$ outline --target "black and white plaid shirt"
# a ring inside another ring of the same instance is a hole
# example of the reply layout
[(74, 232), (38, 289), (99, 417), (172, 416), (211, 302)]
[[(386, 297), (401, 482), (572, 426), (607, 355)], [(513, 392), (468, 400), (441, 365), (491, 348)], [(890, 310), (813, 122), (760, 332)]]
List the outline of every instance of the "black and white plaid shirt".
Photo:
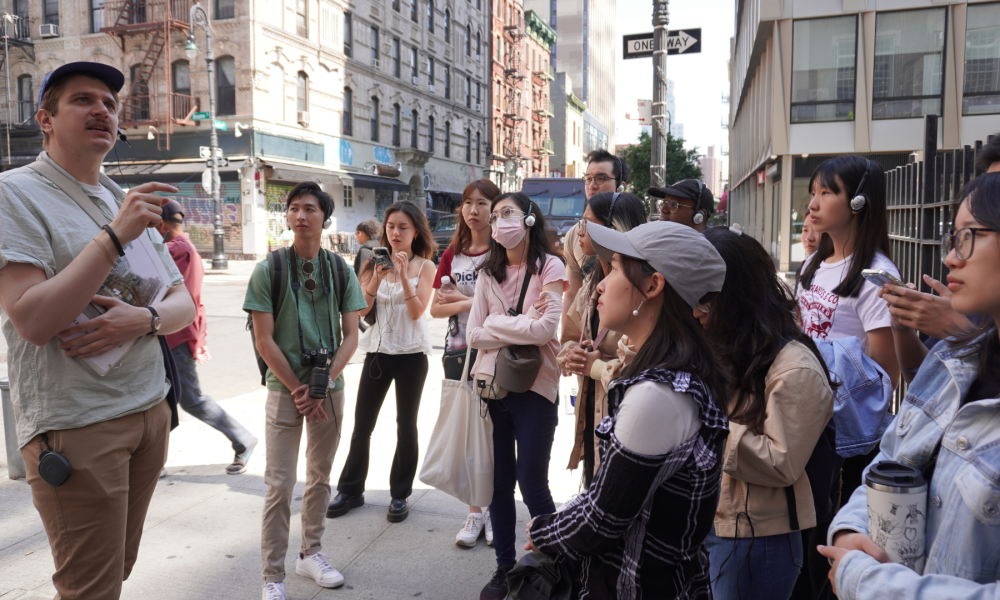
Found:
[[(728, 431), (726, 416), (703, 383), (690, 373), (650, 369), (633, 378), (616, 382), (609, 394), (609, 414), (597, 428), (602, 462), (590, 488), (561, 512), (535, 518), (530, 533), (533, 544), (543, 552), (580, 561), (582, 590), (578, 598), (590, 600), (695, 599), (711, 599), (705, 539), (711, 529), (719, 497), (722, 462), (720, 458)], [(655, 456), (640, 455), (627, 449), (614, 435), (616, 418), (626, 390), (642, 380), (670, 385), (677, 392), (690, 394), (699, 406), (700, 432), (666, 454)]]

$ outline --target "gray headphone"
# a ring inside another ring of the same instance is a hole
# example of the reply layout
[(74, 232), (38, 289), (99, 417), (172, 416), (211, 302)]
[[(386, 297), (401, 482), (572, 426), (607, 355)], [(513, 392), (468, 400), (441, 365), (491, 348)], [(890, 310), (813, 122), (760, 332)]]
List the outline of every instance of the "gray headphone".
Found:
[(854, 196), (850, 202), (850, 208), (854, 211), (859, 211), (865, 208), (867, 204), (867, 198), (862, 192), (868, 177), (871, 163), (869, 159), (866, 159), (866, 169), (856, 191)]
[[(693, 215), (692, 220), (695, 225), (699, 225), (705, 222), (707, 215), (707, 211), (704, 209), (700, 209)], [(700, 179), (696, 179), (699, 186), (699, 189), (696, 200), (696, 206), (701, 203), (701, 198), (705, 188), (704, 182)]]
[(624, 172), (623, 163), (620, 157), (613, 155), (618, 165), (619, 176), (616, 179), (617, 183), (616, 192), (620, 193), (624, 192), (624, 187), (623, 182)]
[(532, 213), (532, 209), (534, 205), (533, 201), (529, 201), (529, 211), (528, 215), (524, 218), (524, 222), (527, 227), (531, 227), (535, 224), (536, 220), (535, 216)]

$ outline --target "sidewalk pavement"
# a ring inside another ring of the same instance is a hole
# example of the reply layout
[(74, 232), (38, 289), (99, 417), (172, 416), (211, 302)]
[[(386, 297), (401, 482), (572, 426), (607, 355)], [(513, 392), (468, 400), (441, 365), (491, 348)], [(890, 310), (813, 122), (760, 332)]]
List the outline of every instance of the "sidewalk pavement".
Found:
[[(223, 468), (232, 461), (232, 449), (224, 436), (182, 412), (180, 426), (172, 432), (167, 478), (160, 479), (148, 513), (137, 565), (123, 589), (122, 598), (165, 599), (256, 599), (261, 593), (260, 524), (264, 493), (264, 404), (267, 392), (261, 388), (219, 403), (261, 440), (245, 475), (227, 476)], [(299, 481), (293, 503), (290, 542), (286, 562), (286, 588), (291, 599), (333, 598), (354, 599), (475, 599), (495, 568), (495, 555), (482, 537), (473, 549), (458, 548), (453, 541), (469, 510), (453, 498), (416, 481), (408, 520), (390, 525), (384, 516), (389, 502), (388, 477), (395, 445), (395, 390), (390, 390), (372, 438), (372, 455), (364, 506), (327, 523), (323, 550), (346, 578), (345, 587), (328, 591), (293, 573), (300, 539), (299, 510), (305, 475), (304, 443), (299, 462)], [(5, 456), (0, 458), (0, 600), (52, 598), (55, 592), (50, 580), (54, 563), (26, 482), (7, 479)], [(550, 466), (551, 487), (557, 506), (578, 491), (579, 474), (564, 469), (573, 440), (573, 423), (562, 406)], [(418, 419), (421, 453), (425, 452), (438, 413), (442, 372), (439, 349), (435, 349)], [(357, 355), (345, 372), (347, 394), (343, 437), (331, 475), (334, 488), (347, 456), (362, 355)], [(519, 501), (518, 549), (520, 555), (529, 514)], [(249, 360), (232, 368), (244, 368), (247, 382), (259, 377)], [(443, 322), (432, 321), (432, 334), (443, 339)], [(218, 353), (212, 362), (225, 359)]]

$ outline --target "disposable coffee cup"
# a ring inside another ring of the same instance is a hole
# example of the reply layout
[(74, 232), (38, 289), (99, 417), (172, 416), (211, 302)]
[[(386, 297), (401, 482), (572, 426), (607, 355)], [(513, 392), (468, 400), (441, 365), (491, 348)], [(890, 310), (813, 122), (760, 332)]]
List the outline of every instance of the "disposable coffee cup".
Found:
[(865, 477), (869, 522), (869, 537), (888, 554), (890, 561), (907, 566), (918, 573), (922, 573), (924, 566), (927, 493), (928, 486), (919, 469), (889, 461), (883, 461), (872, 466)]

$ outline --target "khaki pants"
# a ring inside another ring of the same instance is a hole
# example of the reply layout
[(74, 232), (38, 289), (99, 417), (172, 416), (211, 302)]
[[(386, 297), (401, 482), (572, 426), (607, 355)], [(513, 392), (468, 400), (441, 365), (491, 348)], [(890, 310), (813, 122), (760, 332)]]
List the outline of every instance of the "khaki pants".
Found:
[(73, 468), (71, 476), (62, 486), (55, 488), (44, 481), (38, 473), (39, 455), (44, 446), (38, 435), (21, 449), (34, 504), (40, 515), (48, 537), (56, 568), (52, 580), (57, 592), (55, 600), (112, 600), (120, 597), (123, 580), (127, 579), (135, 563), (147, 510), (161, 470), (167, 458), (171, 412), (168, 403), (164, 401), (145, 411), (76, 429), (46, 432), (51, 448), (66, 456)]
[[(266, 459), (265, 482), (268, 488), (265, 498), (261, 541), (264, 582), (282, 582), (285, 577), (285, 559), (288, 547), (293, 490), (297, 479), (297, 464), (304, 418), (297, 409), (290, 393), (269, 390), (266, 405)], [(330, 475), (335, 455), (340, 441), (344, 407), (344, 391), (328, 392), (323, 405), (328, 419), (321, 423), (306, 422), (307, 439), (306, 456), (307, 463), (305, 489), (301, 505), (302, 533), (301, 553), (306, 556), (319, 552), (326, 522), (325, 515), (331, 495)]]

